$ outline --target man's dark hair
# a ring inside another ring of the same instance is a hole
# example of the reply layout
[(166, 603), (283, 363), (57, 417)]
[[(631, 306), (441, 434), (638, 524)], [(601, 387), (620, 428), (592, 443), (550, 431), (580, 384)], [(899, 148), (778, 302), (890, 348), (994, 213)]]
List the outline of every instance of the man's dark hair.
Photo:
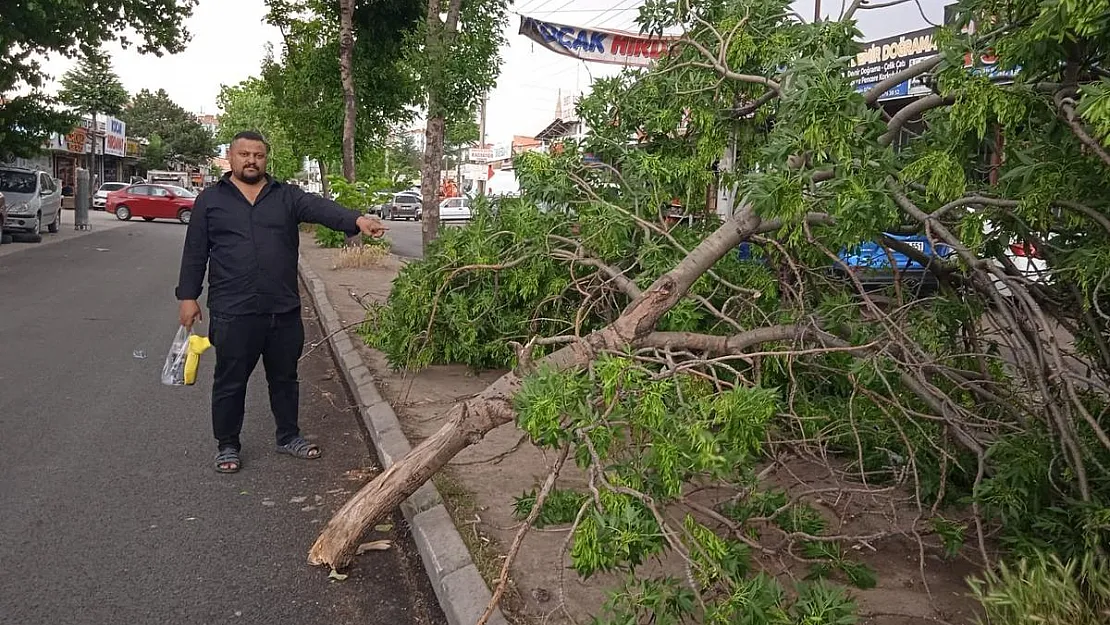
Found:
[(232, 139), (231, 144), (240, 139), (261, 142), (266, 146), (267, 155), (270, 150), (270, 145), (263, 135), (256, 131), (247, 131), (242, 131), (236, 134)]

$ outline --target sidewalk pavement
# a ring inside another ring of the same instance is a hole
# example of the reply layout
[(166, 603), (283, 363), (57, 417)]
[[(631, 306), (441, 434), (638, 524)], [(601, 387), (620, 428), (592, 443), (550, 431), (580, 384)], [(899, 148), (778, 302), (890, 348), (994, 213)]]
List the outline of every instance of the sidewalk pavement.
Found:
[[(429, 482), (423, 485), (401, 506), (442, 609), (450, 625), (474, 625), (484, 612), (492, 596), (434, 484)], [(359, 407), (363, 419), (384, 469), (389, 468), (412, 449), (392, 406), (381, 396), (370, 371), (338, 316), (328, 297), (325, 284), (302, 255), (298, 266), (306, 289), (314, 303), (338, 365)], [(491, 625), (508, 625), (503, 614), (499, 608), (487, 622)]]

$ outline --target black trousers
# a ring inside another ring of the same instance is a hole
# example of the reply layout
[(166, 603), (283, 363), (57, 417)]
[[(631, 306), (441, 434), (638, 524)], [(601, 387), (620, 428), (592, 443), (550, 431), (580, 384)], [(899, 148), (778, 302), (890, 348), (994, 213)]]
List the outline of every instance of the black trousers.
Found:
[(230, 447), (241, 449), (240, 436), (245, 410), (245, 397), (248, 381), (258, 362), (262, 358), (268, 384), (270, 404), (276, 425), (276, 441), (281, 446), (300, 435), (298, 425), (299, 389), (297, 369), (303, 351), (304, 327), (299, 310), (288, 313), (278, 314), (226, 316), (211, 313), (209, 337), (215, 347), (216, 359), (212, 399), (212, 415), (213, 429), (219, 448)]

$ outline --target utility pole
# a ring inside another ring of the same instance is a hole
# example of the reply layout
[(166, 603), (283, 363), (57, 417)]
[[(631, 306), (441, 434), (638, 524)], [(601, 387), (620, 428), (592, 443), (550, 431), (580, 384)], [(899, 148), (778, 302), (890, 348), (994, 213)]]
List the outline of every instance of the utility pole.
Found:
[[(487, 106), (488, 102), (488, 94), (484, 94), (481, 102), (479, 126), (479, 135), (480, 133), (479, 145), (483, 150), (486, 146)], [(479, 179), (478, 184), (478, 191), (479, 195), (484, 195), (486, 191), (487, 180), (483, 179)], [(487, 163), (487, 172), (488, 170), (488, 161)]]
[(821, 0), (815, 0), (814, 19), (814, 23), (820, 22), (821, 18)]

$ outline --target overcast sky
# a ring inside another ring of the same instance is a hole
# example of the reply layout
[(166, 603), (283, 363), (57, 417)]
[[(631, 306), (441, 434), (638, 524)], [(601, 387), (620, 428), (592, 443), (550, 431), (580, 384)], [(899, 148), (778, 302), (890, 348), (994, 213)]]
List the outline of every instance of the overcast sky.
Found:
[[(491, 143), (508, 142), (513, 135), (534, 136), (552, 121), (559, 92), (567, 95), (587, 90), (593, 77), (609, 76), (619, 72), (619, 67), (577, 61), (536, 46), (518, 33), (520, 14), (569, 25), (615, 29), (636, 29), (633, 22), (644, 0), (517, 0), (506, 31), (507, 44), (502, 50), (502, 65), (497, 87), (490, 94), (488, 110), (488, 139)], [(192, 35), (188, 48), (178, 55), (158, 57), (108, 45), (116, 71), (129, 91), (165, 89), (176, 102), (194, 113), (215, 113), (220, 84), (235, 84), (258, 73), (268, 43), (280, 52), (281, 35), (276, 28), (264, 24), (265, 0), (201, 0), (187, 26)], [(923, 28), (943, 20), (943, 6), (955, 0), (912, 0), (890, 8), (860, 11), (857, 18), (867, 40)], [(49, 74), (58, 77), (73, 65), (73, 61), (59, 57), (43, 64)], [(842, 0), (821, 0), (822, 14), (836, 16), (842, 11)], [(797, 0), (794, 8), (807, 19), (813, 18), (815, 0)]]

